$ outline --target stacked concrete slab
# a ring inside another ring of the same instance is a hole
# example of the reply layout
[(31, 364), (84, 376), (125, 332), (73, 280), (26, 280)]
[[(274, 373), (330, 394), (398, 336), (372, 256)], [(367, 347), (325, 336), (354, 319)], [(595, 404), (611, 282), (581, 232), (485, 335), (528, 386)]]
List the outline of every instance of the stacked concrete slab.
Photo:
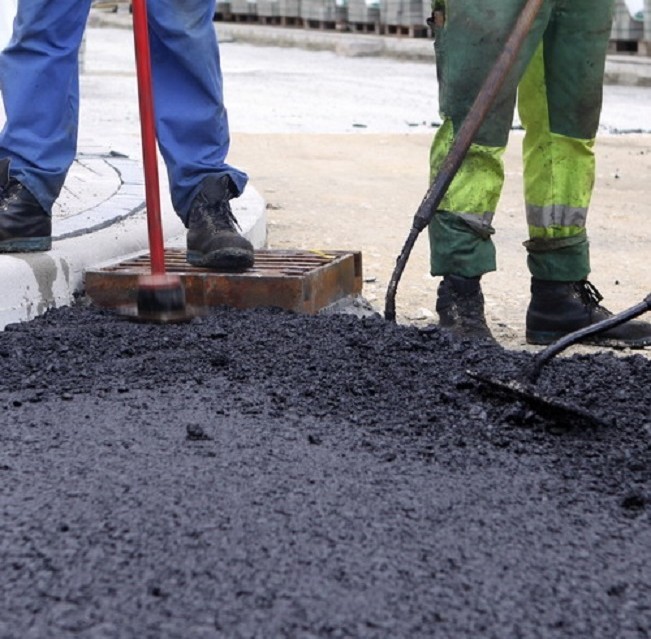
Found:
[(258, 13), (257, 4), (257, 0), (231, 0), (230, 5), (230, 16), (237, 21), (252, 21), (257, 20)]
[(632, 14), (629, 6), (625, 0), (616, 0), (614, 8), (614, 15), (611, 33), (611, 39), (615, 44), (617, 50), (635, 50), (637, 42), (643, 38), (644, 26), (643, 20), (637, 15)]
[(282, 25), (297, 25), (301, 20), (301, 12), (302, 0), (258, 0), (258, 14), (264, 17), (271, 17), (276, 18), (278, 23)]
[(310, 28), (373, 32), (380, 34), (394, 34), (418, 37), (427, 35), (426, 19), (431, 14), (431, 0), (231, 0), (217, 3), (217, 18), (227, 21), (243, 22), (252, 21), (285, 25), (295, 25)]
[(394, 33), (398, 35), (409, 35), (415, 37), (420, 37), (426, 35), (427, 31), (426, 19), (431, 15), (431, 4), (430, 0), (381, 0), (380, 5), (380, 17), (384, 32), (390, 34)]
[(348, 22), (350, 30), (355, 31), (359, 31), (381, 33), (380, 0), (348, 0)]
[(295, 24), (301, 19), (301, 0), (277, 0), (282, 24)]
[(643, 55), (651, 55), (651, 0), (616, 0), (614, 7), (614, 15), (611, 33), (611, 51), (625, 53), (637, 53)]
[(335, 26), (341, 26), (346, 22), (347, 8), (342, 0), (301, 0), (301, 17), (304, 25), (310, 27), (324, 28)]
[(262, 18), (272, 18), (280, 20), (280, 8), (278, 0), (257, 0), (256, 4), (257, 6), (257, 15)]

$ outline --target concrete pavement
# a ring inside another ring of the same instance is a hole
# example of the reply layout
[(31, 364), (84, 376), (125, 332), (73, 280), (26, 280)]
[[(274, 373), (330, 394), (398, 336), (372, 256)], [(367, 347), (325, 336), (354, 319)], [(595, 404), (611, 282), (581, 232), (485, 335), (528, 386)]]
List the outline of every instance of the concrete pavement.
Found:
[[(115, 261), (147, 250), (146, 217), (144, 207), (144, 182), (139, 155), (130, 148), (126, 154), (114, 150), (115, 133), (111, 125), (120, 125), (122, 116), (118, 109), (108, 110), (103, 114), (107, 127), (93, 132), (92, 138), (80, 140), (80, 150), (53, 214), (53, 250), (44, 254), (0, 255), (0, 329), (12, 322), (29, 320), (51, 307), (69, 304), (83, 288), (84, 269)], [(429, 40), (326, 32), (316, 30), (290, 29), (269, 26), (217, 23), (220, 38), (256, 43), (335, 50), (342, 55), (387, 55), (409, 59), (432, 54)], [(266, 239), (265, 202), (252, 184), (235, 203), (234, 210), (246, 234), (256, 247), (263, 247)], [(651, 84), (651, 58), (614, 56), (609, 59), (609, 80), (630, 84)], [(167, 199), (163, 198), (163, 226), (167, 245), (181, 245), (184, 239), (184, 230)], [(93, 10), (90, 25), (130, 27), (131, 20), (128, 13), (109, 14)], [(161, 191), (166, 193), (167, 185), (161, 169)]]

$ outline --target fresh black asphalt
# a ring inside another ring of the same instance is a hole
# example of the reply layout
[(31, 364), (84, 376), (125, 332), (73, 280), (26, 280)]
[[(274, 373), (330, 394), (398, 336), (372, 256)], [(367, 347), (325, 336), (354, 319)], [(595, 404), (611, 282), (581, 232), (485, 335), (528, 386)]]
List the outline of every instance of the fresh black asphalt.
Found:
[(607, 425), (592, 426), (547, 415), (526, 404), (491, 393), (466, 375), (468, 368), (507, 379), (518, 377), (531, 361), (531, 354), (505, 351), (496, 345), (457, 343), (439, 332), (343, 315), (306, 317), (275, 310), (239, 311), (223, 309), (184, 325), (136, 324), (110, 313), (79, 305), (0, 332), (0, 639), (408, 638), (483, 639), (649, 639), (651, 626), (651, 365), (647, 357), (598, 352), (555, 359), (543, 371), (537, 390), (598, 415)]

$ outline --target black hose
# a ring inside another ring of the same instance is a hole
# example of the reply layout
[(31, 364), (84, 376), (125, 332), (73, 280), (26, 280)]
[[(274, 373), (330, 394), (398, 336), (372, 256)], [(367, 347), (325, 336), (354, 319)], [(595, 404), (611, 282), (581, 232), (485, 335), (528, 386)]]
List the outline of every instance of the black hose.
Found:
[(566, 335), (551, 344), (541, 351), (535, 356), (532, 368), (528, 376), (528, 381), (534, 383), (538, 379), (544, 365), (556, 355), (570, 346), (579, 342), (587, 337), (604, 332), (633, 319), (646, 312), (651, 310), (651, 292), (644, 300), (636, 305), (600, 321)]

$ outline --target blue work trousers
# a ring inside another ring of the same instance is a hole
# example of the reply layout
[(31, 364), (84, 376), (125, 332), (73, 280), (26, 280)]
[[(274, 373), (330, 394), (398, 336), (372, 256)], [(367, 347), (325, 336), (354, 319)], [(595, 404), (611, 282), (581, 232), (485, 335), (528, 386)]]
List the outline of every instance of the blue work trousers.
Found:
[[(19, 0), (12, 39), (0, 56), (0, 80), (7, 121), (0, 135), (0, 158), (10, 158), (10, 174), (23, 184), (49, 213), (61, 190), (77, 149), (79, 101), (79, 51), (92, 0)], [(213, 22), (215, 0), (149, 0), (149, 27), (157, 136), (160, 149), (168, 171), (173, 206), (186, 225), (189, 208), (203, 178), (209, 175), (229, 175), (239, 196), (247, 183), (247, 174), (225, 163), (230, 141), (227, 114), (223, 102), (223, 88), (218, 44)]]

